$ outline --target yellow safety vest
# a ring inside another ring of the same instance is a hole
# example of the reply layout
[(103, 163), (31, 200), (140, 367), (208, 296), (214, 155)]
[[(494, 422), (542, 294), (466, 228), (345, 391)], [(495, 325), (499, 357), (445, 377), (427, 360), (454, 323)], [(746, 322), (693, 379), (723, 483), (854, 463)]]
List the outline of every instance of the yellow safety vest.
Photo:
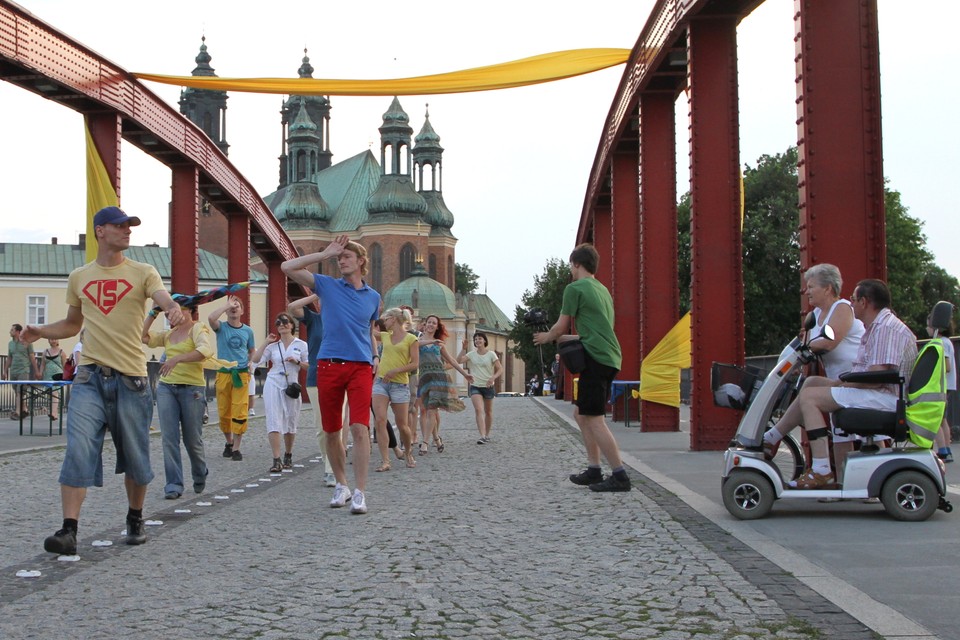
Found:
[[(910, 440), (917, 446), (928, 449), (933, 447), (935, 437), (941, 425), (946, 406), (946, 373), (944, 363), (942, 343), (939, 339), (928, 341), (918, 356), (909, 386), (914, 388), (913, 393), (908, 390), (905, 411)], [(926, 375), (929, 371), (928, 378), (918, 388), (916, 375)]]

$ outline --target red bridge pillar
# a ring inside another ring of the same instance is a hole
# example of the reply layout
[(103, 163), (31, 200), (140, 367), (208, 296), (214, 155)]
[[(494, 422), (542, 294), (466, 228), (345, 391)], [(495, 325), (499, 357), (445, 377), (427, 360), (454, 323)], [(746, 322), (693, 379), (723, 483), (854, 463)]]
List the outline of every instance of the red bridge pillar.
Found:
[[(640, 282), (639, 269), (640, 261), (639, 202), (639, 152), (635, 148), (632, 153), (616, 153), (612, 160), (612, 188), (611, 237), (615, 239), (611, 253), (612, 285), (611, 291), (615, 312), (615, 331), (622, 350), (622, 363), (617, 379), (624, 380), (639, 380), (640, 358), (639, 342), (640, 306), (638, 293)], [(614, 420), (622, 419), (622, 401), (614, 404)], [(629, 411), (637, 411), (638, 402), (628, 401)]]
[(882, 157), (877, 0), (795, 0), (797, 111), (799, 159), (800, 231), (801, 264), (804, 269), (817, 263), (828, 262), (839, 266), (845, 282), (843, 294), (849, 294), (858, 280), (865, 278), (886, 278), (885, 217)]
[(737, 412), (713, 406), (710, 384), (711, 361), (742, 363), (744, 356), (744, 327), (741, 240), (736, 30), (736, 17), (722, 16), (692, 19), (688, 31), (688, 71), (689, 75), (692, 275), (691, 292), (692, 378), (691, 418), (691, 449), (696, 450), (716, 450), (725, 448), (735, 431), (738, 418)]
[(268, 273), (269, 285), (267, 295), (267, 326), (269, 331), (274, 331), (274, 320), (278, 314), (285, 311), (288, 304), (287, 297), (287, 278), (281, 269), (281, 261), (277, 260), (271, 260), (266, 263)]
[[(674, 102), (675, 94), (669, 93), (642, 93), (639, 106), (640, 139), (639, 276), (639, 316), (641, 320), (636, 327), (639, 332), (639, 352), (642, 360), (677, 323), (679, 304), (677, 258), (676, 163)], [(641, 401), (640, 422), (643, 431), (679, 431), (679, 409), (648, 401)]]
[[(238, 214), (232, 214), (227, 216), (228, 245), (227, 250), (228, 263), (227, 267), (229, 283), (244, 282), (250, 280), (250, 270), (249, 266), (250, 254), (250, 220), (246, 215)], [(237, 295), (243, 303), (244, 310), (242, 318), (244, 323), (250, 325), (250, 300), (249, 289), (239, 291)], [(266, 325), (272, 328), (272, 319)], [(280, 280), (281, 284), (286, 281)]]
[(172, 199), (169, 228), (169, 239), (171, 250), (171, 288), (172, 292), (188, 294), (197, 293), (199, 286), (198, 259), (198, 168), (193, 165), (177, 165), (172, 172)]

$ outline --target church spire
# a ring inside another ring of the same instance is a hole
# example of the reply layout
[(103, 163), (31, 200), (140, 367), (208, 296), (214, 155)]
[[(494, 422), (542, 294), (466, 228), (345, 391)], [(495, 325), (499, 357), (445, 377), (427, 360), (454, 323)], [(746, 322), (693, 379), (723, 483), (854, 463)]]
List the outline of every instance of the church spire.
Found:
[[(226, 91), (202, 89), (184, 88), (181, 92), (179, 103), (180, 112), (203, 130), (224, 154), (228, 154), (229, 145), (226, 139), (226, 103), (228, 96)], [(212, 57), (208, 52), (203, 34), (199, 54), (195, 57), (196, 66), (192, 72), (192, 76), (218, 77), (210, 64)]]

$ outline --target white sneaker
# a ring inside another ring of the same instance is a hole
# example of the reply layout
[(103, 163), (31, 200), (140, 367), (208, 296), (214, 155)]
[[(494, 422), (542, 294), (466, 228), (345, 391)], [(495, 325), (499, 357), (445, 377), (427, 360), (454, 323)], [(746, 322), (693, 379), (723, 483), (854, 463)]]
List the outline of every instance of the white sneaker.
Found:
[(358, 489), (355, 489), (353, 494), (350, 512), (353, 514), (363, 514), (367, 513), (367, 508), (364, 493)]
[(253, 409), (249, 409), (248, 413), (248, 417), (255, 416), (256, 416), (256, 411)]
[(333, 497), (330, 503), (330, 508), (337, 508), (345, 506), (350, 500), (350, 491), (347, 486), (336, 483)]
[(326, 473), (324, 476), (324, 482), (326, 487), (336, 487), (336, 482), (335, 477), (333, 473)]

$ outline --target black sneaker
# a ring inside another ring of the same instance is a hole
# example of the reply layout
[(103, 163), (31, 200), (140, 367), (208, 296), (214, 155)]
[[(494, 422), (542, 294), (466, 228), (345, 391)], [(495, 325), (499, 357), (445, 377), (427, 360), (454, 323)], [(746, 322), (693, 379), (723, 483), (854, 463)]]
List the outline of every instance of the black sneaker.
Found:
[(597, 492), (626, 492), (631, 490), (631, 482), (627, 476), (618, 479), (615, 475), (611, 475), (602, 481), (590, 485), (590, 490)]
[(231, 457), (233, 461), (242, 461), (243, 459), (242, 453), (238, 450), (237, 451), (233, 451)]
[(285, 453), (283, 458), (282, 467), (284, 469), (292, 469), (293, 465), (292, 460), (292, 453)]
[(137, 518), (135, 519), (127, 518), (127, 533), (125, 539), (125, 543), (128, 545), (137, 545), (144, 544), (147, 538), (144, 532), (144, 518)]
[(578, 474), (572, 474), (569, 476), (569, 480), (576, 485), (585, 486), (591, 485), (603, 481), (602, 472), (598, 469), (592, 468), (588, 468)]
[(77, 531), (72, 529), (60, 529), (54, 534), (46, 538), (44, 542), (44, 549), (45, 551), (62, 555), (76, 555), (77, 551)]
[(231, 458), (233, 454), (233, 447), (232, 443), (226, 443), (224, 449), (222, 456), (226, 458)]

